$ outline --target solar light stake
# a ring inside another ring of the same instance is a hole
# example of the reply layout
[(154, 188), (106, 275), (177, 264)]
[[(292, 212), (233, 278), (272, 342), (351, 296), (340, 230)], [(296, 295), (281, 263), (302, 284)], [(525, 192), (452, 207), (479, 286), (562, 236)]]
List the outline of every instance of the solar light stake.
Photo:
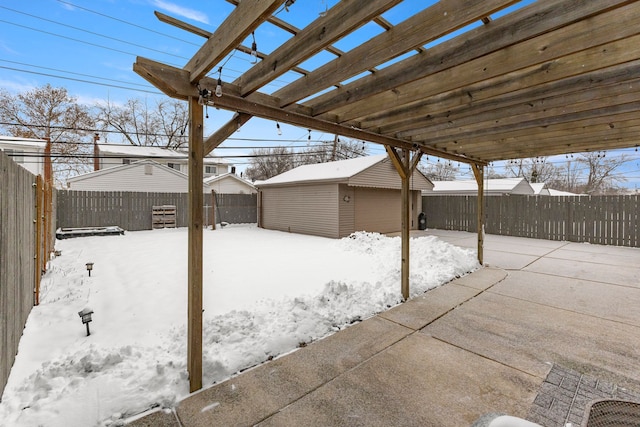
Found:
[(89, 277), (91, 276), (91, 272), (93, 268), (93, 262), (89, 262), (87, 263), (86, 264), (86, 268), (88, 272)]
[(90, 331), (89, 324), (92, 320), (92, 316), (93, 312), (94, 311), (87, 307), (77, 313), (81, 317), (82, 323), (86, 325), (87, 335), (88, 336), (90, 335)]

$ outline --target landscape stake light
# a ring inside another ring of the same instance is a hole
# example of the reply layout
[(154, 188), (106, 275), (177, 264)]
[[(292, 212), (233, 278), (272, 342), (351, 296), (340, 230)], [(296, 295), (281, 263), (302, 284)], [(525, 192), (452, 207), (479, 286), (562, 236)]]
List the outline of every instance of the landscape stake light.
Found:
[(86, 264), (86, 268), (88, 272), (89, 277), (91, 276), (91, 272), (93, 268), (93, 262), (89, 262), (87, 263)]
[(89, 324), (92, 320), (92, 316), (93, 312), (94, 311), (87, 307), (77, 313), (81, 317), (82, 323), (86, 325), (87, 336), (91, 335), (90, 334)]

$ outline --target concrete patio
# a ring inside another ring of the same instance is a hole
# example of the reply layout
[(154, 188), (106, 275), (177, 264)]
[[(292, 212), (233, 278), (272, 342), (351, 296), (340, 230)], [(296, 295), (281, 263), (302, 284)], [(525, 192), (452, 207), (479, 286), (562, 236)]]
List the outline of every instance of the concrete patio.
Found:
[[(548, 427), (563, 426), (568, 422), (579, 423), (589, 401), (599, 397), (640, 398), (640, 249), (486, 235), (485, 246), (485, 267), (306, 347), (245, 372), (225, 382), (193, 394), (170, 410), (158, 410), (128, 424), (132, 426), (468, 426), (485, 413), (503, 413), (529, 419)], [(475, 234), (440, 230), (429, 230), (415, 234), (434, 235), (457, 246), (475, 248)]]

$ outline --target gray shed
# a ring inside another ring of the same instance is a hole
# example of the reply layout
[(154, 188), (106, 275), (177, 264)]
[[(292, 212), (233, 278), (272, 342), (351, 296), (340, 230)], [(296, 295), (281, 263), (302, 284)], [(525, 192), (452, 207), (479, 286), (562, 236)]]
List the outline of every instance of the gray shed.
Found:
[[(333, 162), (301, 166), (267, 180), (255, 183), (259, 190), (259, 224), (262, 228), (335, 238), (345, 237), (356, 231), (365, 231), (385, 233), (401, 231), (401, 178), (387, 155), (383, 154)], [(411, 198), (411, 229), (418, 229), (418, 216), (422, 209), (421, 191), (433, 189), (433, 185), (423, 174), (416, 170), (410, 180)]]

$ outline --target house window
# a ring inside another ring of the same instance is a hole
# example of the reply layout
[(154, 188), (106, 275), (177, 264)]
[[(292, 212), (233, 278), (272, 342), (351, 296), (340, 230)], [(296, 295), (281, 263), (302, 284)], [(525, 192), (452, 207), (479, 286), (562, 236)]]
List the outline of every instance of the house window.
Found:
[(217, 172), (217, 167), (215, 166), (205, 166), (205, 174), (215, 175)]
[(181, 170), (180, 164), (174, 163), (167, 163), (167, 166), (170, 168), (180, 171), (180, 168)]
[(123, 165), (127, 165), (131, 164), (131, 160), (129, 159), (122, 159), (122, 163)]

